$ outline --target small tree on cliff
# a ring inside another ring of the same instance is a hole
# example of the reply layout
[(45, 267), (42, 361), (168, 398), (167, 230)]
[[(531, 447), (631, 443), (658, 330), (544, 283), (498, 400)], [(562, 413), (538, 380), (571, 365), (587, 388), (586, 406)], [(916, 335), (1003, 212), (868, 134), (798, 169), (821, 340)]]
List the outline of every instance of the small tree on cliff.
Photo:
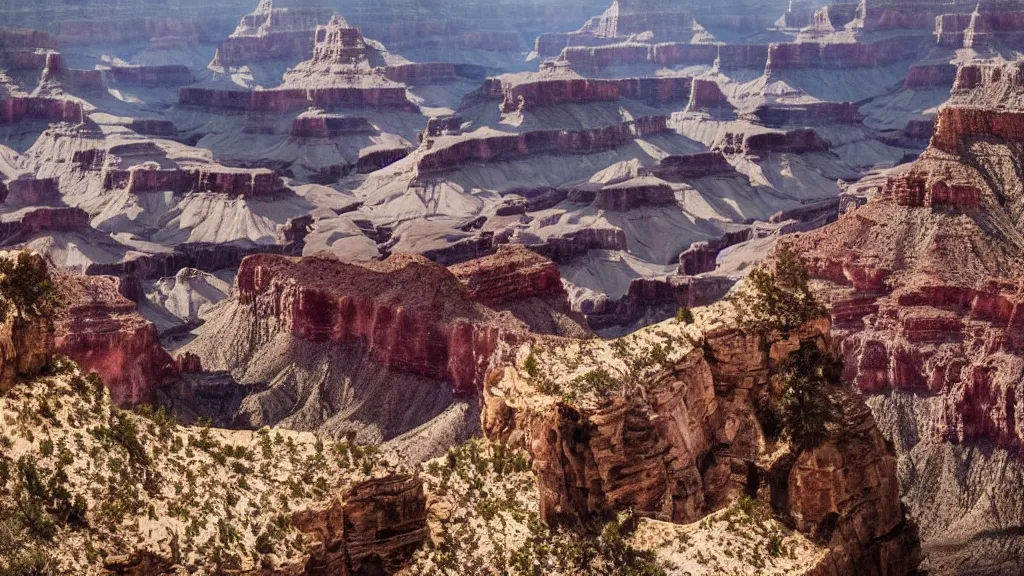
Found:
[(0, 258), (0, 292), (7, 300), (0, 302), (0, 320), (6, 320), (12, 307), (18, 319), (22, 320), (51, 313), (56, 299), (56, 291), (43, 261), (23, 250), (15, 259)]
[(741, 328), (749, 332), (766, 333), (776, 330), (785, 333), (797, 328), (809, 321), (827, 315), (827, 311), (809, 289), (809, 273), (806, 265), (797, 253), (787, 246), (783, 246), (776, 252), (773, 266), (763, 265), (753, 270), (746, 279), (746, 286), (733, 300), (738, 311)]
[(813, 449), (829, 438), (843, 419), (842, 406), (838, 397), (843, 365), (840, 356), (821, 348), (815, 341), (803, 341), (799, 349), (788, 357), (778, 370), (777, 376), (781, 383), (781, 394), (771, 399), (771, 410), (782, 432), (798, 449)]
[[(809, 449), (817, 446), (828, 438), (844, 416), (838, 396), (843, 366), (840, 358), (815, 341), (808, 340), (801, 343), (801, 347), (778, 366), (773, 376), (778, 384), (778, 393), (769, 396), (762, 412), (776, 431), (787, 437), (800, 449)], [(739, 316), (740, 326), (747, 332), (767, 335), (775, 331), (785, 334), (813, 320), (827, 316), (827, 310), (809, 289), (809, 272), (806, 265), (797, 253), (787, 246), (783, 246), (776, 252), (773, 266), (764, 265), (750, 272), (745, 287), (734, 300)]]

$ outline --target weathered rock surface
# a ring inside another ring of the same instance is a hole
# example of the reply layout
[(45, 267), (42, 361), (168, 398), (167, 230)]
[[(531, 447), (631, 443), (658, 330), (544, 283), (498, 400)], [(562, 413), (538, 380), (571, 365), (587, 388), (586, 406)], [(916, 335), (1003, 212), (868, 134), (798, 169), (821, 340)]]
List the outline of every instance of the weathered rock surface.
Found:
[(131, 406), (153, 402), (155, 389), (176, 379), (178, 374), (174, 361), (161, 345), (154, 325), (146, 320), (138, 313), (136, 305), (121, 294), (122, 285), (116, 278), (93, 276), (59, 275), (55, 279), (61, 304), (55, 319), (57, 352), (67, 356), (78, 363), (84, 372), (94, 371), (98, 373), (111, 392), (111, 398), (120, 406)]
[[(894, 456), (862, 403), (850, 394), (843, 437), (812, 450), (777, 459), (767, 457), (766, 437), (757, 420), (756, 398), (769, 390), (771, 370), (806, 339), (826, 344), (828, 321), (810, 324), (788, 337), (768, 340), (741, 332), (729, 325), (728, 304), (698, 311), (698, 325), (687, 329), (674, 320), (637, 332), (612, 345), (602, 342), (571, 344), (559, 349), (519, 354), (522, 368), (508, 367), (494, 371), (485, 383), (484, 431), (492, 439), (520, 443), (532, 454), (540, 492), (541, 515), (550, 522), (569, 521), (627, 508), (641, 515), (676, 522), (693, 522), (741, 495), (767, 486), (776, 512), (791, 519), (798, 529), (828, 540), (830, 552), (820, 563), (817, 574), (909, 574), (919, 561), (916, 533), (902, 515)], [(626, 388), (597, 391), (595, 370), (599, 367)], [(657, 359), (642, 366), (640, 375), (628, 376), (630, 358), (644, 358), (653, 351)]]
[[(206, 323), (196, 330), (198, 337), (180, 351), (196, 355), (206, 371), (230, 371), (239, 383), (252, 388), (235, 416), (235, 425), (256, 426), (283, 421), (294, 427), (319, 428), (338, 436), (355, 429), (370, 439), (387, 440), (430, 421), (456, 402), (455, 396), (475, 396), (485, 375), (507, 345), (552, 336), (586, 337), (590, 334), (582, 319), (571, 312), (556, 267), (546, 259), (521, 247), (506, 247), (489, 257), (448, 269), (419, 256), (396, 254), (384, 260), (349, 264), (327, 256), (292, 259), (268, 255), (250, 256), (241, 263), (232, 297), (205, 313)], [(312, 398), (324, 398), (329, 407), (311, 414), (305, 404)], [(285, 401), (283, 385), (295, 389), (296, 401)], [(374, 425), (369, 430), (349, 418), (361, 416)], [(389, 398), (363, 407), (364, 397)]]
[[(1021, 511), (999, 503), (1004, 512), (994, 518), (977, 512), (991, 506), (973, 497), (954, 503), (946, 497), (949, 483), (972, 494), (990, 482), (992, 474), (954, 471), (944, 453), (965, 454), (979, 445), (996, 444), (1018, 454), (1022, 445), (1020, 387), (1022, 373), (1019, 272), (1024, 256), (1016, 210), (1022, 199), (1017, 164), (1021, 151), (1014, 132), (997, 129), (1019, 116), (1016, 65), (1001, 69), (968, 67), (960, 72), (952, 101), (943, 108), (931, 147), (915, 163), (891, 173), (880, 193), (827, 228), (798, 239), (797, 246), (810, 258), (812, 274), (830, 299), (837, 337), (846, 360), (846, 376), (868, 395), (875, 397), (877, 418), (891, 408), (887, 432), (900, 449), (902, 482), (909, 497), (910, 511), (921, 523), (927, 549), (935, 542), (930, 566), (942, 574), (965, 567), (965, 556), (978, 553), (994, 566), (1013, 571), (1022, 546), (1009, 527), (1019, 522)], [(922, 478), (926, 466), (948, 475), (934, 482)], [(1017, 455), (1005, 464), (1010, 471), (1022, 468)], [(992, 539), (972, 543), (972, 534), (989, 533)], [(983, 457), (977, 461), (978, 471), (987, 469)]]

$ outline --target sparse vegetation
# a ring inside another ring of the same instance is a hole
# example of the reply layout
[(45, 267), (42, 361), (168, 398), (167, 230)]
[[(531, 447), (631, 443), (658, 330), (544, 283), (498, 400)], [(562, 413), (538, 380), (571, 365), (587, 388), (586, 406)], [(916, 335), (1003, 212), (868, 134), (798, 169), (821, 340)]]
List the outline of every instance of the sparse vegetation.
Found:
[(676, 318), (677, 323), (689, 325), (694, 323), (695, 319), (692, 311), (687, 307), (680, 307), (677, 313)]
[(19, 320), (26, 320), (33, 317), (48, 315), (52, 312), (56, 299), (56, 291), (47, 271), (45, 264), (41, 259), (32, 256), (29, 252), (22, 251), (13, 259), (0, 257), (0, 293), (7, 299), (0, 301), (0, 320), (6, 320), (12, 309)]
[[(272, 553), (276, 563), (293, 561), (306, 551), (305, 537), (291, 525), (289, 511), (305, 509), (352, 484), (391, 466), (378, 449), (349, 442), (323, 442), (309, 435), (278, 431), (273, 441), (269, 432), (225, 432), (205, 426), (181, 426), (165, 410), (143, 406), (131, 411), (118, 409), (95, 373), (83, 377), (71, 363), (62, 359), (34, 381), (21, 384), (0, 397), (0, 448), (0, 576), (95, 573), (106, 556), (128, 554), (140, 549), (160, 549), (158, 542), (173, 538), (176, 555), (190, 573), (215, 573), (233, 566), (261, 566)], [(281, 497), (287, 499), (287, 508), (277, 506)]]
[(827, 311), (809, 289), (809, 274), (806, 264), (795, 251), (788, 247), (783, 246), (775, 252), (774, 266), (763, 265), (753, 270), (746, 279), (745, 288), (732, 300), (738, 311), (738, 319), (741, 327), (748, 332), (767, 334), (774, 330), (786, 334), (810, 321), (827, 315)]
[(628, 513), (606, 521), (566, 528), (551, 529), (541, 521), (537, 507), (537, 489), (528, 458), (522, 451), (474, 439), (466, 444), (452, 448), (445, 457), (428, 463), (423, 474), (429, 491), (451, 505), (451, 516), (442, 521), (439, 533), (426, 548), (417, 553), (408, 574), (425, 576), (456, 574), (478, 576), (501, 574), (515, 575), (578, 574), (637, 576), (660, 576), (666, 573), (652, 553), (637, 549), (630, 540), (636, 519)]

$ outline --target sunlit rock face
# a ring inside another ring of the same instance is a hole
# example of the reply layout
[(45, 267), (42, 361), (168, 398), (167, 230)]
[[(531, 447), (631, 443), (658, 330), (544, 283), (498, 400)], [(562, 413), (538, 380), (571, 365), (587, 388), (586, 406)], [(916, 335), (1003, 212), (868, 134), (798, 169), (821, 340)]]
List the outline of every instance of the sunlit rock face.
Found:
[[(827, 342), (828, 320), (812, 323), (776, 340), (738, 331), (729, 304), (698, 311), (695, 324), (687, 326), (673, 320), (638, 331), (616, 342), (570, 343), (552, 350), (536, 346), (520, 356), (521, 368), (509, 367), (491, 373), (484, 387), (484, 432), (491, 438), (521, 443), (531, 452), (539, 486), (541, 515), (550, 522), (572, 522), (624, 508), (661, 521), (693, 522), (741, 495), (757, 491), (762, 479), (771, 477), (772, 503), (784, 508), (800, 531), (827, 533), (830, 551), (814, 573), (842, 574), (859, 569), (867, 573), (909, 574), (919, 562), (915, 531), (902, 517), (894, 456), (861, 400), (850, 397), (844, 438), (787, 457), (763, 458), (758, 454), (772, 444), (757, 421), (757, 397), (769, 392), (772, 369), (805, 342)], [(633, 361), (642, 375), (633, 394), (592, 391), (573, 383), (596, 373), (622, 374)], [(664, 354), (645, 363), (645, 350), (659, 350)], [(687, 344), (686, 333), (698, 344)]]
[[(829, 227), (796, 241), (810, 258), (812, 273), (830, 299), (849, 378), (869, 397), (874, 413), (901, 453), (902, 479), (912, 514), (919, 518), (927, 552), (929, 539), (952, 539), (960, 544), (934, 557), (938, 571), (962, 564), (970, 554), (984, 554), (996, 566), (1014, 567), (1021, 543), (1007, 528), (1023, 512), (1015, 500), (1000, 499), (992, 504), (976, 495), (1005, 475), (992, 470), (1006, 465), (1009, 477), (1021, 473), (1018, 455), (1024, 439), (1020, 429), (1021, 326), (1019, 310), (1021, 289), (1017, 275), (1023, 253), (1014, 216), (1021, 196), (1016, 164), (1021, 148), (1012, 125), (1020, 119), (1020, 73), (1017, 65), (961, 66), (951, 100), (940, 111), (931, 146), (918, 160), (888, 176), (878, 196)], [(976, 457), (970, 474), (956, 473), (936, 483), (919, 479), (922, 471), (952, 470), (954, 458)], [(972, 543), (964, 540), (979, 530), (994, 534), (992, 541)], [(1000, 517), (983, 516), (960, 519), (994, 505)], [(999, 447), (994, 454), (969, 456), (983, 445)], [(949, 499), (955, 493), (968, 495), (954, 506)]]

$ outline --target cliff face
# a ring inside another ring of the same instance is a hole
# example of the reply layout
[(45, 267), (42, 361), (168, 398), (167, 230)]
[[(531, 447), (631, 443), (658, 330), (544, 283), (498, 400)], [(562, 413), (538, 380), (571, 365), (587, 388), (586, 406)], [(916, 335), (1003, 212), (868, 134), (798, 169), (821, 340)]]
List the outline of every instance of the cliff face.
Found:
[(124, 407), (153, 402), (155, 389), (177, 378), (178, 372), (173, 360), (161, 346), (155, 326), (140, 315), (135, 305), (120, 293), (121, 285), (117, 279), (109, 277), (60, 275), (55, 278), (61, 304), (55, 319), (57, 351), (78, 363), (85, 372), (96, 371), (109, 389), (114, 402)]
[[(927, 548), (932, 540), (944, 543), (933, 552), (932, 568), (944, 573), (965, 565), (967, 555), (980, 554), (1009, 571), (1018, 570), (1021, 545), (1009, 527), (1020, 521), (1022, 511), (1013, 502), (988, 502), (976, 495), (999, 481), (992, 462), (998, 458), (1011, 476), (1023, 468), (1018, 456), (1023, 443), (1020, 381), (1024, 371), (1020, 270), (1024, 257), (1018, 213), (1022, 204), (1019, 164), (1021, 150), (1016, 131), (999, 129), (1019, 116), (1016, 66), (1005, 69), (962, 68), (952, 100), (942, 109), (932, 146), (915, 162), (892, 173), (877, 196), (824, 229), (796, 239), (797, 248), (810, 258), (812, 274), (829, 300), (846, 366), (846, 377), (872, 398), (877, 418), (887, 420), (886, 433), (900, 450), (902, 483), (912, 514), (920, 520)], [(983, 445), (995, 446), (996, 454), (978, 457), (962, 470), (953, 462)], [(947, 497), (950, 490), (971, 495), (955, 502)], [(992, 533), (991, 540), (973, 542), (971, 534)], [(999, 510), (997, 515), (977, 514), (979, 510)], [(938, 479), (924, 479), (925, 469)]]
[(481, 91), (484, 98), (501, 101), (502, 112), (541, 108), (564, 102), (616, 101), (622, 99), (633, 99), (658, 104), (685, 101), (690, 95), (693, 78), (685, 77), (607, 79), (583, 78), (569, 72), (529, 75), (509, 75), (487, 79)]
[(312, 54), (314, 32), (317, 26), (328, 22), (332, 14), (331, 9), (319, 7), (291, 7), (274, 9), (272, 3), (261, 1), (255, 10), (242, 18), (234, 32), (219, 45), (214, 61), (216, 65), (235, 67), (267, 59), (289, 59), (294, 62), (307, 58)]
[[(499, 329), (486, 323), (486, 312), (458, 296), (462, 289), (445, 270), (422, 258), (395, 256), (382, 268), (368, 262), (366, 267), (313, 258), (294, 262), (281, 257), (261, 256), (244, 259), (236, 280), (238, 301), (280, 321), (284, 330), (301, 339), (312, 341), (328, 341), (336, 344), (359, 343), (381, 364), (432, 378), (449, 380), (456, 391), (469, 394), (478, 386), (497, 343)], [(380, 282), (387, 277), (393, 278), (397, 288), (389, 288)], [(436, 295), (430, 293), (439, 288), (442, 292)]]
[[(329, 257), (308, 257), (300, 260), (268, 255), (249, 256), (241, 263), (233, 296), (214, 310), (194, 341), (181, 351), (198, 356), (205, 370), (230, 371), (240, 383), (276, 381), (298, 390), (296, 402), (285, 402), (275, 384), (265, 392), (255, 388), (234, 418), (253, 426), (285, 420), (300, 428), (324, 427), (339, 434), (350, 428), (348, 412), (370, 411), (363, 417), (375, 423), (377, 438), (389, 439), (436, 416), (459, 396), (473, 396), (479, 392), (484, 377), (506, 346), (549, 336), (586, 337), (589, 333), (584, 321), (571, 312), (556, 267), (550, 261), (523, 248), (507, 247), (490, 256), (449, 270), (422, 257), (399, 254), (382, 261), (347, 264)], [(326, 413), (310, 414), (306, 407), (306, 396), (324, 398), (332, 407)], [(386, 402), (371, 402), (363, 407), (363, 397), (392, 397)]]
[(310, 576), (356, 575), (380, 571), (394, 574), (427, 538), (426, 505), (422, 481), (409, 475), (392, 475), (358, 484), (325, 505), (295, 513), (291, 521), (300, 532), (312, 536), (317, 544), (299, 573)]
[[(694, 522), (743, 495), (767, 490), (776, 513), (792, 522), (796, 529), (827, 541), (830, 552), (816, 568), (820, 574), (907, 574), (916, 568), (919, 558), (915, 531), (903, 520), (894, 456), (862, 402), (849, 393), (842, 435), (814, 449), (779, 455), (759, 423), (757, 403), (762, 395), (775, 393), (770, 383), (773, 370), (806, 341), (827, 345), (828, 321), (811, 323), (788, 336), (758, 337), (736, 330), (727, 304), (697, 311), (697, 324), (687, 327), (673, 320), (641, 331), (613, 343), (591, 341), (558, 349), (522, 351), (517, 366), (495, 370), (485, 382), (484, 432), (490, 439), (520, 444), (532, 455), (539, 488), (541, 516), (549, 522), (572, 521), (627, 508), (643, 516), (671, 522)], [(625, 389), (605, 389), (609, 376)]]
[(48, 122), (66, 122), (78, 124), (85, 122), (85, 115), (81, 104), (75, 101), (57, 98), (15, 95), (4, 95), (0, 100), (0, 123), (14, 123), (24, 119), (35, 120), (42, 120)]
[[(13, 387), (22, 379), (33, 377), (48, 366), (55, 351), (54, 332), (54, 323), (51, 317), (45, 316), (23, 319), (16, 316), (12, 309), (0, 325), (0, 393), (5, 392)], [(45, 271), (48, 265), (39, 255), (32, 255), (30, 265)], [(4, 257), (16, 257), (16, 253), (6, 253)]]
[(180, 105), (245, 112), (266, 113), (283, 113), (312, 106), (326, 109), (347, 106), (387, 110), (415, 110), (415, 106), (408, 100), (404, 86), (378, 87), (353, 87), (312, 88), (287, 88), (251, 91), (227, 90), (211, 88), (184, 87), (180, 89), (178, 101)]
[(554, 130), (542, 130), (516, 134), (493, 135), (471, 138), (448, 137), (444, 140), (438, 140), (426, 151), (417, 155), (417, 170), (420, 175), (437, 173), (456, 168), (471, 162), (485, 162), (555, 151), (570, 153), (590, 153), (611, 149), (640, 137), (667, 131), (667, 118), (663, 116), (640, 117), (618, 125), (574, 131)]

